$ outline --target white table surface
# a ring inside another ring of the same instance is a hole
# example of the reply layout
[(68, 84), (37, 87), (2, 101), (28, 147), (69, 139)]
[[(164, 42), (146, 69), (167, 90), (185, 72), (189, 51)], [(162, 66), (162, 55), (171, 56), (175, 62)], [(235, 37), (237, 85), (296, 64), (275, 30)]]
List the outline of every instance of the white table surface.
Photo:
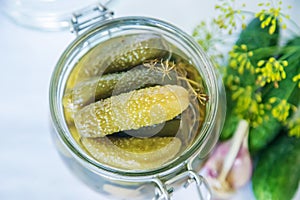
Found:
[[(49, 121), (48, 90), (51, 73), (58, 59), (66, 47), (75, 37), (68, 32), (45, 32), (27, 29), (14, 24), (0, 13), (0, 131), (0, 200), (70, 200), (109, 200), (93, 191), (77, 179), (66, 167), (58, 155), (50, 137)], [(207, 19), (214, 14), (213, 8), (216, 1), (192, 0), (177, 1), (173, 0), (118, 0), (111, 5), (117, 18), (119, 16), (138, 15), (156, 17), (172, 23), (191, 34), (194, 27), (203, 19)], [(243, 188), (230, 200), (238, 200), (243, 199), (254, 200), (250, 184)], [(176, 191), (174, 199), (196, 199), (196, 191), (191, 188)], [(291, 0), (295, 10), (300, 7), (296, 0)], [(291, 15), (299, 19), (299, 13), (295, 12)], [(300, 199), (299, 193), (295, 199)]]

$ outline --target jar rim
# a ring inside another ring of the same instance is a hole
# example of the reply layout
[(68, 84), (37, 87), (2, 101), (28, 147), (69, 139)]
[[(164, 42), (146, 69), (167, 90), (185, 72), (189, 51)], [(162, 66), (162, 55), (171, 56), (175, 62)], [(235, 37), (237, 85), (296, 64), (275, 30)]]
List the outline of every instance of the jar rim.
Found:
[[(108, 20), (100, 23), (78, 36), (66, 49), (61, 56), (53, 72), (51, 79), (49, 93), (49, 97), (50, 111), (53, 124), (60, 139), (74, 157), (80, 162), (103, 176), (113, 177), (117, 179), (135, 179), (143, 180), (153, 176), (153, 175), (164, 176), (169, 174), (186, 165), (194, 156), (199, 154), (202, 145), (204, 144), (213, 128), (216, 123), (220, 123), (221, 128), (223, 125), (225, 119), (217, 120), (218, 106), (220, 100), (219, 98), (220, 92), (216, 74), (212, 64), (209, 60), (204, 52), (194, 39), (189, 35), (177, 27), (167, 22), (157, 19), (148, 17), (136, 16), (131, 17), (122, 17)], [(211, 90), (212, 98), (210, 98), (210, 111), (207, 115), (202, 128), (201, 127), (201, 132), (205, 132), (204, 137), (198, 137), (184, 154), (175, 159), (168, 165), (157, 169), (144, 171), (126, 171), (105, 167), (101, 165), (96, 161), (92, 159), (80, 149), (78, 149), (68, 136), (67, 131), (69, 131), (63, 116), (63, 112), (59, 111), (62, 106), (61, 95), (59, 95), (59, 89), (64, 89), (64, 85), (62, 82), (62, 78), (61, 74), (64, 73), (67, 59), (72, 55), (72, 52), (76, 51), (76, 48), (85, 42), (89, 38), (103, 30), (113, 27), (120, 27), (122, 24), (134, 26), (139, 26), (143, 25), (158, 28), (169, 34), (173, 34), (176, 33), (176, 37), (179, 39), (189, 43), (189, 47), (198, 55), (204, 65), (205, 71), (207, 74), (212, 87)]]

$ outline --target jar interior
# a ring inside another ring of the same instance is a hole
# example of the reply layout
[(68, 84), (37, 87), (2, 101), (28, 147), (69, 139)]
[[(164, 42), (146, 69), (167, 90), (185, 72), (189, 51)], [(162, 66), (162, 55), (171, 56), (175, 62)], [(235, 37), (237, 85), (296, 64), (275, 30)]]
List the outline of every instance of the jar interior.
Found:
[(195, 53), (188, 42), (182, 40), (179, 35), (167, 33), (156, 27), (129, 24), (125, 26), (110, 25), (101, 27), (101, 31), (95, 29), (77, 42), (71, 54), (67, 56), (62, 80), (61, 106), (69, 140), (73, 142), (76, 149), (89, 156), (99, 165), (105, 168), (128, 172), (139, 172), (155, 170), (171, 165), (185, 155), (195, 144), (207, 137), (208, 131), (207, 123), (210, 110), (215, 97), (210, 88), (211, 77), (206, 68), (205, 63), (200, 61), (199, 55)]

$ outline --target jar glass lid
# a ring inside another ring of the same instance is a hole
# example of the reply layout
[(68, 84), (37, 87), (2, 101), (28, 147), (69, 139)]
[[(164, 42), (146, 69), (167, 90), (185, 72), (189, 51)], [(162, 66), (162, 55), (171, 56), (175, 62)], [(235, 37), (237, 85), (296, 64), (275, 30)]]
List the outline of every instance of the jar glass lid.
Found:
[(70, 22), (72, 18), (73, 13), (90, 5), (98, 5), (96, 4), (106, 5), (113, 0), (84, 0), (86, 1), (78, 0), (2, 0), (1, 3), (0, 10), (17, 23), (24, 26), (41, 30), (50, 31), (55, 31), (62, 30), (70, 28)]

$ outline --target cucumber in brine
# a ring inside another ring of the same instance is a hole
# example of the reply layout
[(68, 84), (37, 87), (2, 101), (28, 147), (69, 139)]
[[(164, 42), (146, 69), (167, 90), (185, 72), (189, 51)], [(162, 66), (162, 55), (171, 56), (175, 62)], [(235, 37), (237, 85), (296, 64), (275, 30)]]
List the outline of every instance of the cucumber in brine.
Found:
[(82, 56), (75, 65), (68, 78), (62, 100), (65, 117), (70, 133), (83, 150), (101, 164), (123, 169), (136, 170), (158, 168), (171, 161), (189, 148), (198, 137), (205, 137), (201, 130), (206, 114), (206, 103), (209, 99), (206, 86), (198, 68), (183, 51), (178, 51), (171, 44), (171, 40), (160, 35), (147, 33), (148, 34), (133, 34), (115, 37), (102, 42)]
[(174, 137), (163, 137), (141, 138), (121, 138), (117, 137), (111, 138), (107, 138), (82, 138), (82, 143), (85, 149), (98, 161), (105, 164), (115, 167), (132, 170), (143, 170), (155, 168), (161, 166), (165, 164), (176, 156), (179, 151), (181, 147), (181, 142), (178, 138)]
[(121, 36), (114, 38), (108, 40), (98, 45), (92, 49), (83, 57), (79, 61), (76, 66), (73, 70), (71, 80), (68, 81), (68, 87), (73, 87), (77, 83), (95, 76), (99, 76), (104, 74), (125, 71), (138, 65), (143, 63), (144, 61), (158, 58), (161, 59), (169, 57), (168, 46), (166, 41), (161, 36), (153, 34), (130, 34), (132, 35)]
[(93, 102), (110, 97), (112, 95), (116, 95), (138, 89), (150, 86), (160, 85), (175, 84), (177, 83), (177, 76), (175, 71), (170, 72), (168, 78), (163, 78), (163, 74), (158, 71), (150, 70), (144, 66), (140, 65), (126, 72), (116, 73), (107, 74), (99, 77), (95, 77), (90, 79), (79, 83), (73, 88), (68, 89), (65, 94), (63, 100), (63, 104), (66, 111), (73, 119), (75, 113), (83, 107)]
[(134, 129), (135, 130), (147, 126), (158, 124), (172, 119), (183, 112), (189, 106), (189, 99), (188, 92), (184, 87), (173, 85), (168, 85), (164, 86), (160, 86), (150, 87), (125, 93), (102, 100), (89, 105), (80, 110), (75, 116), (74, 121), (79, 133), (84, 137), (102, 137), (121, 131)]

